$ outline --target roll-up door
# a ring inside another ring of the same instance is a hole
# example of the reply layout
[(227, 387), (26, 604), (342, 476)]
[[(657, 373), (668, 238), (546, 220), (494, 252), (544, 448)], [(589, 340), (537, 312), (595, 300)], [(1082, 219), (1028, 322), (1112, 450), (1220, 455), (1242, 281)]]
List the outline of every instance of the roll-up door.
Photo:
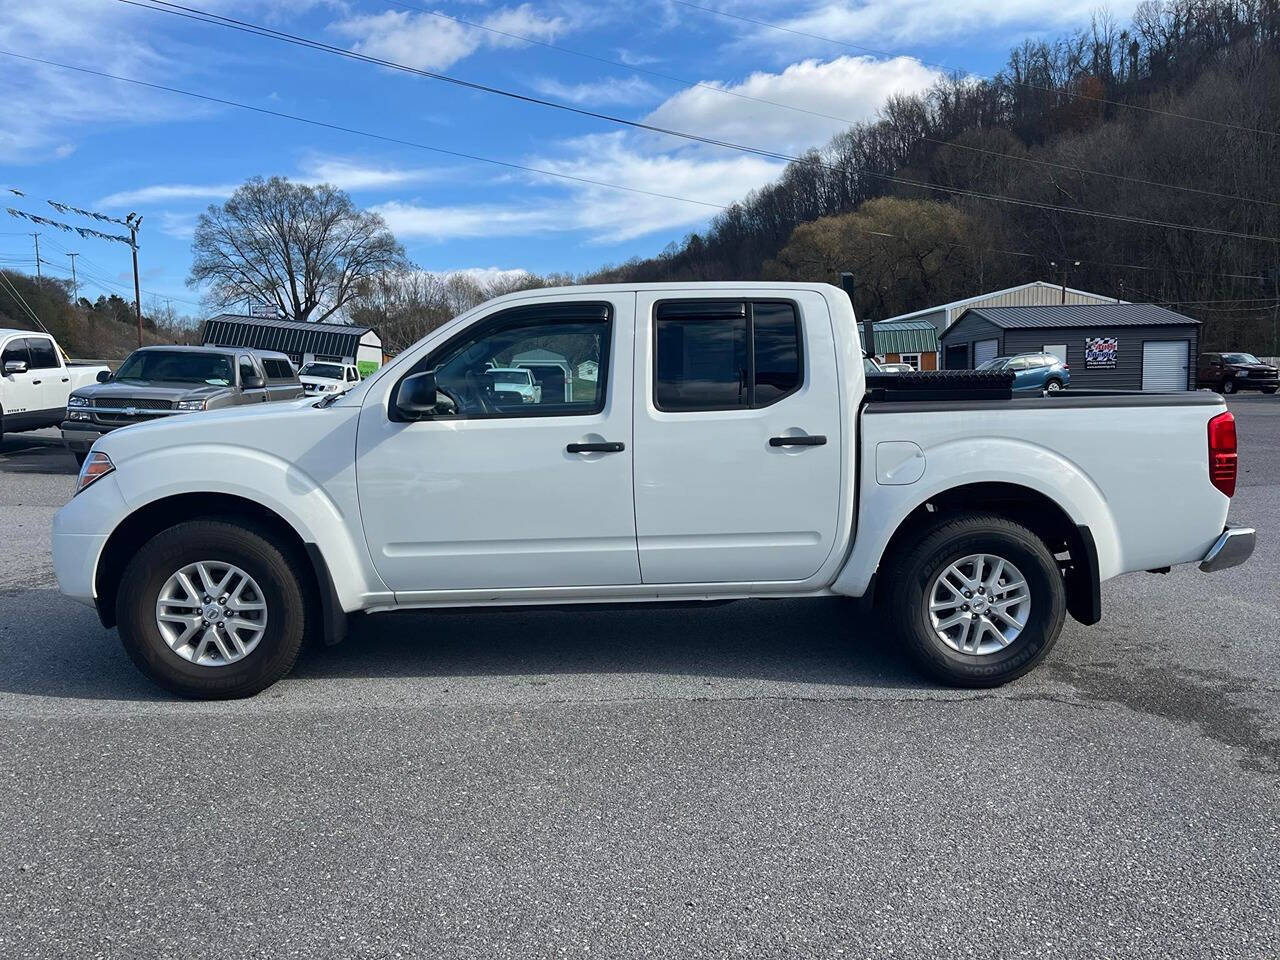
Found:
[(985, 362), (995, 358), (998, 354), (999, 346), (999, 341), (995, 339), (976, 341), (974, 344), (974, 367), (976, 368)]
[(1144, 341), (1143, 346), (1143, 361), (1142, 390), (1169, 392), (1188, 390), (1188, 382), (1189, 343), (1185, 340), (1173, 341)]

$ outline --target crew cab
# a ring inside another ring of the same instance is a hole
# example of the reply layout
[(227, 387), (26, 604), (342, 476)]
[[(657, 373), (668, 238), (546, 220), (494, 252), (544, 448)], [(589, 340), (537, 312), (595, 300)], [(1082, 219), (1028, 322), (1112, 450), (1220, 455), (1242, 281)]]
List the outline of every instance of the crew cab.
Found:
[(304, 390), (286, 354), (270, 351), (210, 346), (156, 346), (140, 348), (129, 355), (113, 376), (99, 377), (97, 384), (77, 389), (67, 398), (61, 434), (65, 445), (82, 465), (95, 440), (118, 427), (179, 415), (234, 406), (302, 399)]
[(62, 421), (68, 397), (73, 390), (93, 383), (101, 376), (110, 376), (110, 368), (104, 365), (71, 364), (53, 337), (48, 334), (14, 329), (0, 329), (0, 440), (5, 432), (20, 432), (56, 426)]
[(1201, 353), (1197, 366), (1197, 386), (1230, 395), (1242, 390), (1259, 390), (1267, 394), (1273, 394), (1280, 390), (1280, 372), (1275, 365), (1263, 362), (1253, 354), (1242, 352)]
[[(1078, 392), (1010, 399), (1007, 374), (872, 375), (870, 389), (851, 303), (835, 286), (798, 283), (673, 283), (576, 287), (516, 292), (478, 307), (433, 332), (347, 393), (303, 404), (258, 405), (148, 423), (99, 438), (79, 475), (77, 493), (53, 520), (53, 558), (62, 591), (95, 607), (142, 671), (180, 695), (215, 698), (251, 695), (288, 674), (306, 636), (338, 643), (352, 616), (414, 608), (714, 601), (835, 595), (874, 601), (900, 641), (930, 675), (951, 684), (988, 687), (1019, 677), (1048, 655), (1067, 614), (1088, 625), (1101, 618), (1100, 583), (1123, 573), (1197, 562), (1207, 572), (1243, 562), (1253, 551), (1254, 530), (1226, 525), (1237, 472), (1234, 422), (1219, 396), (1206, 392), (1109, 395)], [(599, 376), (569, 394), (547, 390), (537, 403), (498, 389), (486, 372), (533, 348), (556, 353), (572, 369), (593, 360)], [(965, 386), (964, 377), (1004, 380), (1003, 394)]]

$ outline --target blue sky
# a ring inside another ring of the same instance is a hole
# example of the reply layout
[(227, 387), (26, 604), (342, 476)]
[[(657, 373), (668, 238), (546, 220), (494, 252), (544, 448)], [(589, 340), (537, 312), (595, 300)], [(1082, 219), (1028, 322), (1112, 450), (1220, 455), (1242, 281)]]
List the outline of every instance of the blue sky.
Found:
[[(727, 95), (710, 87), (851, 120), (871, 118), (890, 94), (921, 90), (938, 74), (934, 62), (982, 75), (1000, 68), (1011, 45), (1028, 35), (1051, 35), (1087, 22), (1094, 0), (882, 0), (697, 0), (698, 4), (895, 54), (881, 57), (711, 14), (672, 1), (458, 0), (452, 2), (184, 0), (186, 4), (426, 69), (650, 123), (791, 153), (821, 144), (842, 127), (839, 121)], [(182, 313), (202, 314), (199, 291), (186, 286), (191, 229), (199, 212), (253, 174), (332, 182), (349, 191), (357, 204), (382, 212), (415, 263), (430, 271), (577, 271), (649, 254), (705, 224), (715, 208), (501, 169), (0, 56), (5, 118), (0, 123), (0, 186), (22, 189), (25, 199), (6, 194), (5, 205), (64, 220), (43, 201), (52, 199), (120, 216), (133, 210), (145, 216), (140, 245), (145, 306), (165, 297)], [(778, 175), (779, 163), (504, 99), (107, 0), (0, 0), (0, 48), (467, 153), (716, 204), (727, 204)], [(128, 247), (31, 225), (0, 213), (0, 265), (32, 271), (32, 230), (39, 229), (46, 272), (66, 277), (69, 251), (77, 252), (82, 294), (118, 291), (132, 298)], [(694, 87), (512, 38), (522, 36), (704, 85)], [(435, 14), (471, 21), (486, 31)]]

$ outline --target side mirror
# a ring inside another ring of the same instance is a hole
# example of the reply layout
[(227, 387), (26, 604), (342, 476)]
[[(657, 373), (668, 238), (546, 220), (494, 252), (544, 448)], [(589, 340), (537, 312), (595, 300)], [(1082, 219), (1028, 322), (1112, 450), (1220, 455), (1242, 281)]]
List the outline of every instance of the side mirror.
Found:
[(409, 421), (421, 419), (434, 413), (438, 398), (435, 372), (424, 372), (407, 377), (401, 382), (397, 395), (395, 407), (400, 416)]
[(3, 373), (6, 375), (25, 373), (28, 369), (28, 365), (26, 361), (16, 360), (12, 360), (4, 363)]
[(98, 371), (96, 378), (98, 383), (104, 383), (109, 382), (112, 378), (112, 374), (109, 370)]
[(256, 376), (245, 377), (243, 381), (243, 389), (260, 389), (265, 386), (265, 382), (263, 378), (255, 375)]

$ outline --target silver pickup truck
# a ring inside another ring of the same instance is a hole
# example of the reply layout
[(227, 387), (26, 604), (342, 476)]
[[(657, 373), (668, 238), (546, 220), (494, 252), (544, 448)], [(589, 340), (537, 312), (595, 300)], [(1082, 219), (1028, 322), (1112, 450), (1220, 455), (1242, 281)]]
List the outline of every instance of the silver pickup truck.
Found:
[(176, 346), (142, 347), (131, 354), (114, 375), (99, 373), (98, 383), (74, 390), (69, 396), (61, 433), (65, 444), (81, 464), (99, 436), (123, 426), (173, 415), (263, 402), (301, 399), (305, 393), (287, 354), (243, 348)]

